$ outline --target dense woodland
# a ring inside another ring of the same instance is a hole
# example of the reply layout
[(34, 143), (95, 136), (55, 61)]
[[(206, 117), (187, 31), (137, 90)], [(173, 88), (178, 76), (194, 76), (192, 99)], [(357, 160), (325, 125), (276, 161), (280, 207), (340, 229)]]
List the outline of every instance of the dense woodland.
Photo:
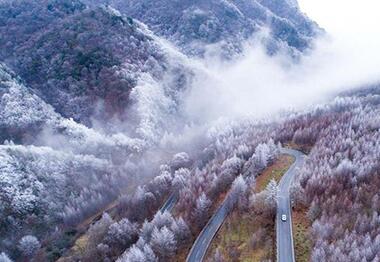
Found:
[(271, 29), (271, 34), (264, 40), (268, 53), (274, 53), (280, 50), (285, 45), (291, 47), (291, 52), (295, 54), (307, 50), (312, 44), (311, 39), (320, 33), (318, 26), (298, 10), (292, 1), (264, 0), (243, 1), (239, 0), (212, 0), (208, 1), (196, 0), (179, 2), (167, 0), (156, 1), (142, 0), (132, 0), (128, 1), (118, 0), (100, 0), (90, 1), (83, 1), (91, 6), (106, 3), (126, 14), (141, 21), (150, 27), (156, 34), (172, 41), (185, 53), (192, 56), (203, 56), (220, 50), (225, 57), (235, 56), (243, 50), (244, 41), (248, 40), (264, 26)]
[[(300, 170), (296, 185), (293, 190), (294, 201), (308, 207), (308, 217), (313, 222), (311, 231), (313, 243), (312, 261), (378, 261), (380, 252), (380, 226), (378, 189), (380, 185), (378, 176), (379, 164), (379, 106), (380, 98), (376, 87), (357, 94), (354, 93), (343, 97), (337, 98), (330, 103), (316, 108), (304, 114), (295, 116), (284, 125), (284, 129), (281, 135), (292, 137), (295, 142), (313, 145), (304, 167)], [(292, 130), (291, 134), (287, 130)]]
[[(122, 262), (169, 261), (192, 245), (192, 241), (202, 229), (221, 201), (227, 201), (230, 211), (259, 213), (271, 220), (275, 214), (277, 186), (273, 181), (261, 194), (250, 191), (261, 172), (277, 158), (281, 145), (291, 144), (310, 150), (304, 167), (300, 170), (292, 189), (293, 205), (307, 207), (313, 246), (311, 261), (380, 261), (380, 198), (378, 193), (380, 160), (380, 94), (378, 86), (342, 94), (326, 103), (298, 112), (283, 112), (274, 118), (257, 120), (247, 119), (227, 119), (205, 124), (188, 120), (182, 102), (198, 75), (207, 75), (207, 69), (199, 62), (212, 50), (222, 50), (221, 57), (227, 62), (238, 59), (244, 45), (263, 27), (270, 29), (270, 35), (260, 40), (271, 57), (280, 49), (293, 63), (295, 57), (309, 51), (321, 29), (303, 14), (292, 1), (242, 0), (182, 1), (136, 1), (0, 0), (0, 262), (19, 261), (55, 261), (61, 257), (70, 261), (117, 261)], [(173, 210), (163, 212), (161, 208), (167, 199), (173, 196), (176, 200)], [(79, 238), (87, 239), (78, 253), (71, 249)], [(253, 245), (263, 238), (263, 233), (252, 237)], [(214, 261), (223, 261), (218, 251)]]
[[(191, 77), (191, 68), (185, 65), (182, 57), (163, 44), (141, 23), (121, 14), (111, 7), (100, 6), (89, 9), (79, 1), (45, 1), (8, 1), (0, 5), (0, 32), (2, 36), (0, 43), (1, 48), (0, 61), (6, 62), (16, 74), (46, 102), (53, 106), (57, 113), (90, 126), (94, 125), (94, 119), (104, 122), (116, 117), (120, 120), (128, 120), (131, 126), (135, 120), (126, 115), (126, 110), (139, 101), (139, 88), (134, 87), (141, 85), (157, 86), (154, 95), (158, 96), (157, 101), (162, 97), (172, 100), (175, 106), (174, 91), (180, 91)], [(171, 110), (167, 105), (160, 101), (162, 109)]]

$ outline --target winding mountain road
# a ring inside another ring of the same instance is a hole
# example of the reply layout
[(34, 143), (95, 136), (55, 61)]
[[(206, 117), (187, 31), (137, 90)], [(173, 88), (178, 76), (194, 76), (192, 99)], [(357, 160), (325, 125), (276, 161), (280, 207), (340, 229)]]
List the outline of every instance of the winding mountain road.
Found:
[[(295, 171), (303, 165), (304, 159), (304, 154), (295, 150), (282, 148), (280, 153), (292, 155), (296, 160), (282, 178), (279, 185), (279, 196), (276, 220), (277, 220), (277, 260), (282, 262), (289, 261), (294, 262), (294, 256), (293, 241), (291, 225), (291, 215), (289, 191), (292, 179), (296, 172)], [(185, 262), (202, 262), (209, 246), (220, 227), (229, 213), (227, 198), (226, 199), (211, 218), (194, 243)], [(281, 222), (281, 215), (285, 213), (288, 218), (286, 222)]]
[(228, 197), (227, 195), (224, 201), (203, 229), (194, 243), (192, 247), (186, 260), (188, 262), (198, 262), (203, 261), (203, 259), (209, 246), (211, 243), (218, 230), (229, 213), (230, 209), (229, 208)]
[[(277, 262), (294, 262), (295, 260), (293, 243), (292, 226), (291, 213), (290, 196), (289, 192), (292, 181), (295, 175), (297, 170), (303, 165), (305, 156), (302, 152), (290, 149), (282, 148), (281, 153), (287, 154), (295, 157), (295, 161), (289, 169), (283, 176), (279, 184), (279, 192), (277, 205), (276, 224), (277, 252)], [(280, 217), (285, 214), (287, 218), (286, 221), (282, 221)]]

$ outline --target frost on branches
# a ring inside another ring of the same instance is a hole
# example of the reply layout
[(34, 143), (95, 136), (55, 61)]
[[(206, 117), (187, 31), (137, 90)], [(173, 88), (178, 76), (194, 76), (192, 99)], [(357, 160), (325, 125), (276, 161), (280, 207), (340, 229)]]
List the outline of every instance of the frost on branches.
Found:
[(380, 119), (379, 96), (364, 92), (360, 95), (345, 96), (337, 98), (330, 103), (316, 108), (304, 114), (299, 114), (284, 124), (283, 135), (288, 136), (298, 143), (306, 143), (314, 145), (296, 182), (296, 186), (292, 189), (294, 201), (303, 205), (309, 206), (308, 216), (313, 223), (311, 231), (313, 243), (312, 261), (378, 261), (380, 252), (380, 218), (379, 213), (380, 203), (378, 193), (380, 183), (378, 171), (380, 167)]

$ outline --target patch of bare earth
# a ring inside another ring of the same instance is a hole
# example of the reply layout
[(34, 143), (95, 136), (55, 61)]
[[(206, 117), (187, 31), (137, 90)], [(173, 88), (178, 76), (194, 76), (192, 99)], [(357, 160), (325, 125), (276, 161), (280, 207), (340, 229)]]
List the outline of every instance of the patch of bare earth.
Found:
[(310, 235), (310, 231), (311, 223), (306, 214), (308, 209), (304, 207), (297, 207), (292, 212), (293, 234), (294, 244), (296, 262), (306, 262), (310, 261), (311, 252), (312, 248), (312, 244)]

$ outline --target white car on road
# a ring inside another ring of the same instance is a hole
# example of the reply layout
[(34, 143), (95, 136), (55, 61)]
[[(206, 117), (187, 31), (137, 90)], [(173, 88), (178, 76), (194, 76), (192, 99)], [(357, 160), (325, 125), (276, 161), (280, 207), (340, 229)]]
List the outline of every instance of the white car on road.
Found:
[(287, 219), (287, 217), (284, 213), (281, 217), (281, 219), (284, 223)]

